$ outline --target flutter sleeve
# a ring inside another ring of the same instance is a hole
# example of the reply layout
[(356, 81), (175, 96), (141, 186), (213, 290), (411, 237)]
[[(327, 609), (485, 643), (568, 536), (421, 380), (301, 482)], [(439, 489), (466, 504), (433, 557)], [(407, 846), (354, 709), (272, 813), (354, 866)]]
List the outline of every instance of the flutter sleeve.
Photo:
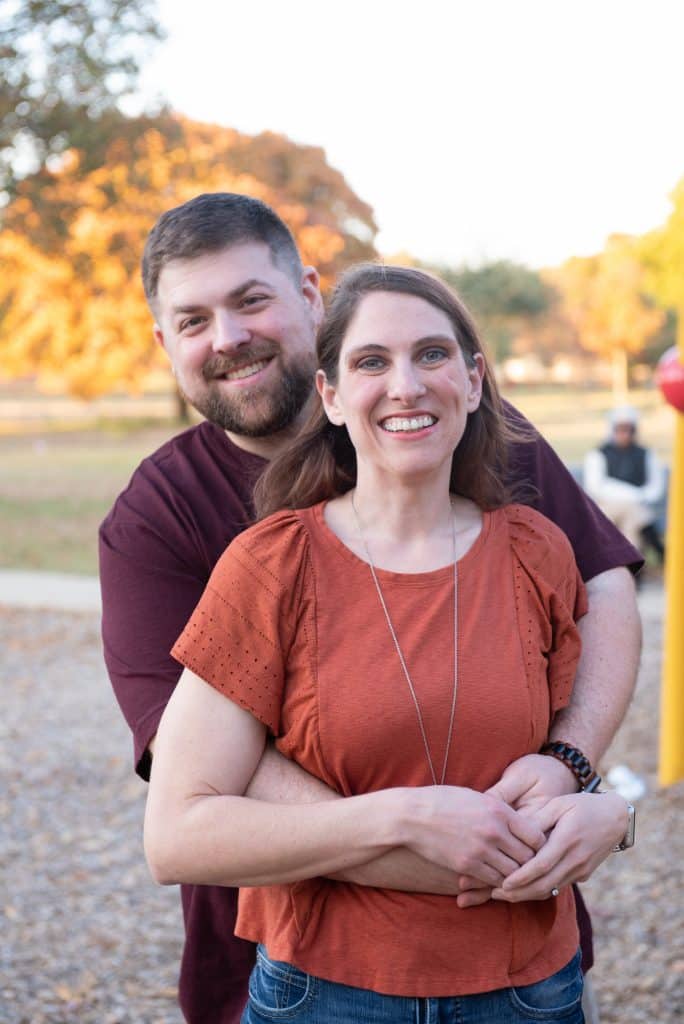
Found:
[[(529, 636), (540, 635), (547, 666), (547, 676), (552, 714), (569, 704), (581, 650), (581, 641), (577, 623), (588, 609), (586, 591), (569, 542), (563, 531), (539, 513), (525, 506), (513, 505), (507, 510), (514, 563), (516, 598), (520, 628), (524, 646)], [(536, 653), (530, 648), (525, 651), (528, 674), (533, 668), (533, 659)]]
[(288, 658), (297, 630), (302, 600), (307, 587), (308, 545), (306, 531), (294, 512), (281, 512), (264, 520), (240, 535), (230, 544), (216, 565), (198, 605), (172, 650), (173, 657), (257, 718), (277, 737), (281, 730), (281, 717)]

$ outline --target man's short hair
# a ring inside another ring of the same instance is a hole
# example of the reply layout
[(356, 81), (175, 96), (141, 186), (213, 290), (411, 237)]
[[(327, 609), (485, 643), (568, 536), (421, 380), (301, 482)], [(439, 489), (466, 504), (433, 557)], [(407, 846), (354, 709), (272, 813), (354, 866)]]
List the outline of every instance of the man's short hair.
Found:
[(273, 209), (260, 200), (246, 195), (233, 193), (206, 193), (166, 212), (158, 219), (147, 239), (142, 260), (142, 274), (144, 290), (148, 304), (152, 307), (157, 294), (160, 274), (166, 264), (173, 260), (188, 260), (241, 243), (260, 242), (268, 245), (273, 262), (290, 274), (298, 283), (301, 277), (302, 265), (295, 241), (289, 229)]

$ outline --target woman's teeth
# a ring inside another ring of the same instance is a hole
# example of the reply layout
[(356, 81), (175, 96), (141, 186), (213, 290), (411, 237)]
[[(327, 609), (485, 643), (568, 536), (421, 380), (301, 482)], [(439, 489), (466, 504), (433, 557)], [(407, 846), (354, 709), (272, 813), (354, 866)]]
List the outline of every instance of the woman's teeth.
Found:
[(428, 427), (434, 424), (437, 420), (433, 417), (425, 414), (424, 416), (400, 418), (396, 417), (386, 420), (381, 424), (382, 428), (391, 432), (401, 432), (414, 431)]

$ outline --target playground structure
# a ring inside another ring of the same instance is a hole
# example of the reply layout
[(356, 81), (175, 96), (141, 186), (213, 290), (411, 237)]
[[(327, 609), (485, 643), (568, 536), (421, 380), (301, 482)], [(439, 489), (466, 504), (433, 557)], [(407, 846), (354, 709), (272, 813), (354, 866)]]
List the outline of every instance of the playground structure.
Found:
[(669, 489), (666, 547), (666, 607), (660, 729), (659, 778), (661, 785), (666, 786), (684, 779), (684, 309), (679, 314), (678, 344), (663, 355), (658, 367), (658, 382), (665, 398), (676, 410), (675, 439)]

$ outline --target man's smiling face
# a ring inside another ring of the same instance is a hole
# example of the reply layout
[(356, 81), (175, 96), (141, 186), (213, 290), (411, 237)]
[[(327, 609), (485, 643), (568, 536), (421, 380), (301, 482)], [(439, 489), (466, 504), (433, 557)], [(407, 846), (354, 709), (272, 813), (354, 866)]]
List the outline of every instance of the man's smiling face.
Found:
[(169, 354), (180, 389), (198, 412), (238, 437), (269, 437), (297, 423), (313, 387), (315, 367), (314, 339), (322, 308), (315, 271), (305, 267), (300, 280), (295, 281), (293, 272), (274, 263), (267, 244), (249, 241), (191, 259), (169, 261), (161, 271), (155, 303), (156, 320), (155, 335)]

